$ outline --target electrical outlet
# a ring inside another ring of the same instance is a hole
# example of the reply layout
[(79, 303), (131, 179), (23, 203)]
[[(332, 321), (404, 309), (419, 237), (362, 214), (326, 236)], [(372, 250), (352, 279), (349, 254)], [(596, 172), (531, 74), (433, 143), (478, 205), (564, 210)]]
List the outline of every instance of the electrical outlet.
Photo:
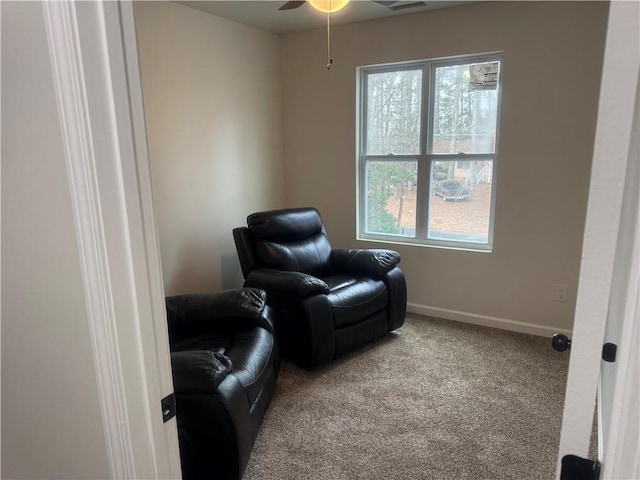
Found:
[(567, 300), (568, 286), (564, 284), (556, 284), (555, 289), (554, 300), (558, 302), (566, 302)]

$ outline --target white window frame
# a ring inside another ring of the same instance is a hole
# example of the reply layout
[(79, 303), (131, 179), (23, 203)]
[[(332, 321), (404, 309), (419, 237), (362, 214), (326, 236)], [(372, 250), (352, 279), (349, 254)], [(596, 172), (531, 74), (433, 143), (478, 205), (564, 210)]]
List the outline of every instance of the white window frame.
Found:
[[(486, 53), (424, 60), (420, 61), (357, 67), (357, 82), (356, 129), (357, 133), (356, 148), (357, 169), (356, 176), (356, 235), (358, 240), (483, 252), (491, 252), (493, 248), (493, 239), (500, 126), (502, 87), (502, 75), (504, 66), (503, 52)], [(433, 140), (433, 123), (435, 91), (435, 71), (437, 67), (456, 65), (467, 63), (482, 63), (500, 61), (497, 106), (496, 133), (494, 153), (486, 154), (454, 154), (430, 153)], [(429, 204), (432, 197), (430, 175), (432, 162), (449, 160), (464, 161), (492, 160), (492, 178), (488, 238), (486, 243), (469, 242), (454, 240), (437, 240), (428, 238)], [(367, 80), (368, 74), (412, 69), (422, 69), (422, 106), (419, 153), (412, 155), (366, 155)], [(405, 161), (417, 161), (417, 187), (416, 226), (414, 236), (372, 233), (366, 232), (367, 207), (366, 202), (366, 164), (372, 160)]]

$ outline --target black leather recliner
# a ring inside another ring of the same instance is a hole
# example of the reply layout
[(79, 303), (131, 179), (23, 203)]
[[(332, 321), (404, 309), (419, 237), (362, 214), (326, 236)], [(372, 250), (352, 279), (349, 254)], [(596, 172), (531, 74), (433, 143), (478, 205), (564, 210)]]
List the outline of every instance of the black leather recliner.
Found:
[(369, 249), (332, 249), (319, 212), (314, 208), (295, 208), (254, 213), (247, 218), (247, 226), (235, 228), (233, 234), (246, 286), (258, 288), (267, 291), (267, 302), (274, 310), (278, 343), (281, 354), (306, 367), (315, 367), (403, 325), (406, 311), (406, 285), (404, 276), (398, 265), (401, 256), (393, 250)]
[(260, 426), (274, 393), (279, 366), (279, 359), (270, 310), (265, 303), (266, 293), (258, 289), (244, 288), (211, 294), (192, 294), (167, 297), (166, 303), (177, 419), (183, 478), (187, 480), (213, 478), (224, 480), (240, 479), (245, 469)]

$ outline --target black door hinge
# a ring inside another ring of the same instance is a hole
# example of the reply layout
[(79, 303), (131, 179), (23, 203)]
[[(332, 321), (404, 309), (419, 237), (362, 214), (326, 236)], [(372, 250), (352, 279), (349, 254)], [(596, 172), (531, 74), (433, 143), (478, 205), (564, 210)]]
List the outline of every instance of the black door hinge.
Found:
[(600, 476), (601, 465), (600, 462), (584, 458), (574, 455), (567, 455), (562, 458), (560, 480), (599, 480)]
[(161, 406), (163, 418), (163, 423), (165, 423), (176, 415), (176, 409), (175, 396), (172, 392), (171, 394), (167, 396), (161, 400)]
[(616, 358), (617, 349), (617, 345), (612, 343), (605, 343), (603, 346), (602, 354), (602, 358), (603, 360), (611, 363), (611, 362), (615, 362)]

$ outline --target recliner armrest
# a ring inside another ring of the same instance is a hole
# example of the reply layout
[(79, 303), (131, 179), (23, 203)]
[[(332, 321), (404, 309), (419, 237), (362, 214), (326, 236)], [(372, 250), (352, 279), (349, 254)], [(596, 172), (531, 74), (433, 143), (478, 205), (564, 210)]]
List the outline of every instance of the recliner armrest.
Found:
[(170, 343), (184, 337), (208, 331), (212, 329), (229, 328), (237, 327), (243, 325), (259, 325), (264, 322), (262, 318), (265, 310), (266, 302), (266, 293), (262, 290), (251, 288), (242, 288), (204, 294), (186, 294), (166, 297), (165, 301), (170, 339)]
[(400, 261), (400, 254), (392, 250), (382, 249), (332, 249), (330, 256), (330, 262), (333, 271), (355, 274), (370, 275), (376, 278), (382, 278), (388, 272), (398, 265)]
[(225, 356), (218, 353), (206, 350), (189, 350), (191, 351), (171, 352), (171, 361), (173, 376), (174, 393), (179, 394), (206, 393), (214, 393), (219, 385), (231, 371), (232, 367), (230, 359)]
[(327, 294), (330, 292), (329, 286), (322, 280), (314, 276), (298, 272), (282, 271), (271, 269), (262, 268), (251, 271), (245, 281), (245, 286), (252, 287), (305, 298), (312, 295)]

